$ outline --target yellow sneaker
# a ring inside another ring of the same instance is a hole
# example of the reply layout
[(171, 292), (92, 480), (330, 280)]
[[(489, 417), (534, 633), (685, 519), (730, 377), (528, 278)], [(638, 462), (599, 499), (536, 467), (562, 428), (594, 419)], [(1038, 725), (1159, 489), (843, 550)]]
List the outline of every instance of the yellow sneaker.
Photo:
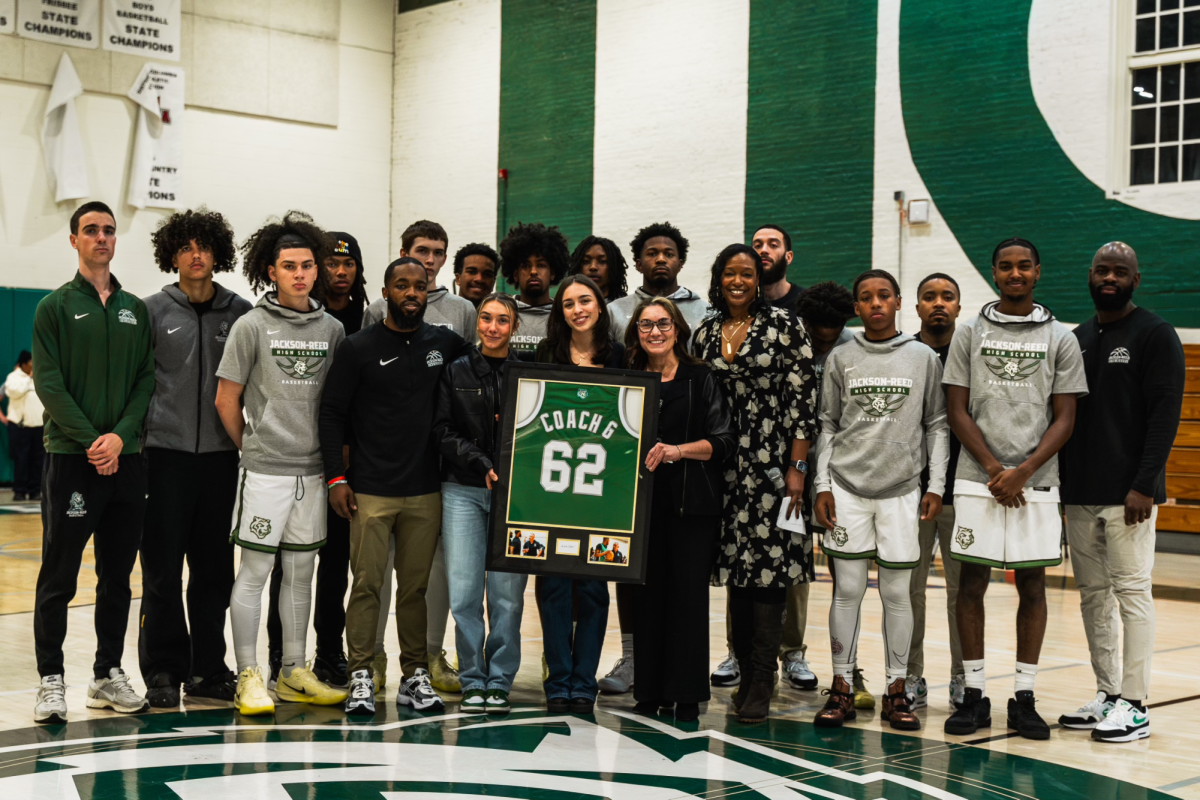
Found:
[(863, 678), (861, 669), (855, 668), (853, 674), (853, 682), (854, 708), (867, 710), (875, 708), (875, 698), (865, 687), (865, 679)]
[(275, 710), (274, 703), (266, 689), (261, 671), (256, 667), (248, 667), (239, 674), (234, 697), (234, 702), (240, 715), (251, 716), (273, 714)]
[(436, 690), (449, 693), (456, 693), (461, 692), (461, 685), (457, 669), (450, 665), (446, 658), (446, 652), (443, 648), (435, 659), (430, 660), (429, 667), (432, 687)]
[(281, 701), (288, 702), (308, 703), (320, 706), (342, 704), (347, 696), (346, 690), (332, 687), (318, 679), (307, 667), (294, 667), (290, 676), (283, 675), (287, 668), (281, 669), (275, 691)]
[(376, 694), (383, 693), (386, 687), (387, 661), (387, 653), (376, 653), (373, 658), (371, 664), (371, 670)]
[(547, 682), (549, 678), (549, 674), (548, 663), (545, 656), (544, 651), (541, 656), (542, 674), (542, 681), (543, 683)]

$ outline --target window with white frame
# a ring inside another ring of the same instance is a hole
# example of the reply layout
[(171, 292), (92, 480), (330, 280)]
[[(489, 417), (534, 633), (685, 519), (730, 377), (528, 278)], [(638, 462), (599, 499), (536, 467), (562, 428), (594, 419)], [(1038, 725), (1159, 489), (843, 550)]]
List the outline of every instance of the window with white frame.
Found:
[(1130, 186), (1176, 184), (1185, 181), (1200, 181), (1200, 0), (1136, 0), (1132, 54), (1130, 58), (1129, 157), (1128, 179)]

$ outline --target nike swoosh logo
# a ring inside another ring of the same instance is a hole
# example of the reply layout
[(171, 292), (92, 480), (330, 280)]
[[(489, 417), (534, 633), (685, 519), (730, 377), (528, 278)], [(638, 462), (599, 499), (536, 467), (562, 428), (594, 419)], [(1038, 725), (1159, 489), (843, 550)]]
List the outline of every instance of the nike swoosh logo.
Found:
[(76, 314), (74, 318), (77, 320), (87, 316), (91, 313), (89, 311), (88, 313), (80, 314)]
[(267, 335), (273, 335), (279, 333), (281, 329), (273, 331), (269, 330), (267, 331)]
[(169, 329), (167, 332), (168, 335), (172, 334), (177, 331), (181, 329), (181, 327), (178, 327), (174, 329)]
[(972, 672), (978, 672), (983, 671), (983, 668), (976, 668), (972, 669)]
[(381, 359), (380, 361), (380, 365), (385, 367), (388, 363), (389, 364), (398, 359), (398, 357), (395, 357), (387, 361)]

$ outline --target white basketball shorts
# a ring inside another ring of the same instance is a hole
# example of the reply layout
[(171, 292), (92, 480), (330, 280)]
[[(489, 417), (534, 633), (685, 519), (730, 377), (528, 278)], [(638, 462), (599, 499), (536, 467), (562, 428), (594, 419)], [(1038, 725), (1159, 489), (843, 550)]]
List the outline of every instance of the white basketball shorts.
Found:
[(852, 559), (874, 558), (879, 566), (894, 569), (910, 569), (916, 567), (920, 561), (919, 522), (921, 492), (918, 487), (903, 496), (881, 499), (863, 498), (843, 488), (834, 480), (831, 487), (835, 502), (836, 523), (833, 528), (824, 532), (822, 544), (825, 552), (833, 558)]
[(323, 476), (280, 476), (255, 473), (242, 469), (236, 503), (234, 508), (231, 541), (247, 549), (273, 553), (281, 548), (287, 550), (313, 550), (325, 544), (327, 491)]
[(985, 484), (961, 479), (955, 482), (954, 506), (956, 514), (956, 526), (952, 537), (951, 556), (959, 561), (981, 564), (1003, 569), (1017, 569), (1060, 565), (1063, 526), (1059, 503), (1059, 487), (1025, 488), (1026, 505), (1019, 508), (1005, 508), (994, 499)]

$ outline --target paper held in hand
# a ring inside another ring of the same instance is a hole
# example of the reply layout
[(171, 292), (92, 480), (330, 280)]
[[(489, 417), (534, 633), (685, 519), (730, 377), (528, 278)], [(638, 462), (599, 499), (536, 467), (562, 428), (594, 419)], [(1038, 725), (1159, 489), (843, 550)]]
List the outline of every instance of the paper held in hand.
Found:
[(781, 500), (776, 522), (777, 527), (783, 530), (804, 534), (806, 530), (803, 518), (800, 514), (799, 506), (790, 518), (788, 516), (788, 509), (791, 504), (790, 498), (785, 494)]

